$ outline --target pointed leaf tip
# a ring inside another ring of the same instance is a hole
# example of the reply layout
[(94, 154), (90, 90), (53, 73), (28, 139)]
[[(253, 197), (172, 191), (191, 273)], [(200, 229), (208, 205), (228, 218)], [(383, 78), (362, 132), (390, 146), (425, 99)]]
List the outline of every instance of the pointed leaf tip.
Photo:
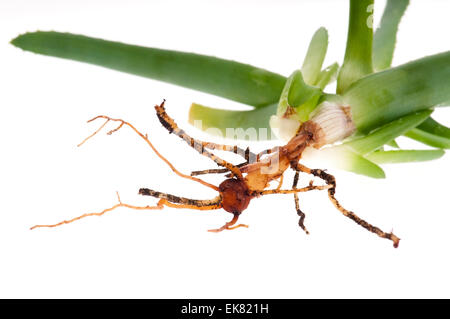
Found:
[(324, 27), (320, 27), (314, 34), (310, 42), (301, 70), (305, 83), (311, 85), (315, 84), (319, 75), (326, 55), (328, 44), (328, 32)]
[(374, 67), (377, 71), (389, 68), (391, 65), (396, 43), (396, 38), (399, 24), (403, 15), (407, 8), (410, 0), (388, 0), (379, 26), (374, 34), (373, 43), (373, 61)]

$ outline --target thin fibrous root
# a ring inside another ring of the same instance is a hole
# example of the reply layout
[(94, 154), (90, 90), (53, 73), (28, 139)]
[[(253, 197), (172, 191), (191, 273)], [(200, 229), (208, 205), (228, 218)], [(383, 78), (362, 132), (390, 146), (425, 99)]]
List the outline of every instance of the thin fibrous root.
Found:
[(249, 226), (245, 224), (242, 224), (234, 225), (237, 221), (239, 217), (239, 214), (234, 214), (233, 218), (230, 222), (224, 223), (226, 224), (221, 227), (216, 229), (211, 229), (207, 231), (209, 232), (213, 232), (217, 233), (222, 231), (225, 230), (233, 230), (242, 227), (248, 228)]
[(207, 170), (196, 171), (192, 171), (190, 175), (193, 176), (203, 175), (210, 174), (217, 174), (226, 173), (230, 171), (227, 169), (205, 169)]
[[(229, 172), (229, 170), (225, 168), (218, 168), (216, 169), (208, 169), (204, 170), (194, 171), (191, 172), (191, 176), (195, 176), (209, 174), (218, 174), (225, 173)], [(237, 165), (235, 166), (239, 168), (248, 164), (247, 162), (244, 162)]]
[(324, 170), (316, 169), (310, 169), (298, 163), (297, 167), (299, 170), (313, 175), (320, 178), (333, 187), (328, 189), (328, 195), (330, 200), (337, 209), (345, 216), (349, 218), (359, 225), (382, 238), (388, 239), (392, 241), (395, 248), (397, 248), (399, 245), (400, 238), (399, 238), (391, 232), (387, 233), (383, 231), (379, 228), (370, 224), (356, 215), (355, 213), (344, 208), (335, 197), (336, 185), (336, 181), (334, 176), (325, 172)]
[[(122, 121), (119, 126), (114, 129), (111, 130), (107, 132), (107, 135), (111, 135), (115, 132), (119, 130), (125, 123)], [(146, 140), (148, 137), (148, 136), (146, 133), (145, 136)]]
[(262, 151), (257, 154), (256, 155), (256, 162), (259, 162), (262, 156), (271, 154), (279, 151), (280, 147), (278, 146), (272, 148), (271, 149), (267, 149)]
[(252, 193), (254, 196), (258, 196), (274, 194), (293, 194), (315, 190), (328, 190), (332, 188), (332, 186), (330, 185), (309, 185), (307, 186), (302, 188), (286, 189), (274, 189), (259, 191), (255, 191)]
[[(93, 133), (87, 137), (80, 143), (76, 146), (78, 147), (82, 146), (84, 143), (94, 136), (106, 126), (110, 120), (108, 119), (106, 119), (104, 123)], [(98, 118), (94, 118), (90, 120), (89, 119), (88, 123), (96, 119)]]
[(284, 175), (281, 175), (279, 179), (278, 185), (276, 189), (276, 190), (280, 190), (282, 186), (284, 178)]
[(108, 212), (120, 207), (124, 207), (133, 209), (138, 210), (159, 210), (163, 208), (163, 204), (158, 202), (159, 203), (155, 206), (138, 206), (127, 204), (122, 202), (118, 193), (117, 194), (117, 195), (119, 203), (109, 208), (102, 210), (104, 211), (93, 213), (87, 213), (69, 220), (65, 220), (55, 224), (41, 225), (36, 225), (30, 228), (30, 230), (32, 230), (38, 228), (45, 228), (43, 227), (50, 228), (60, 226), (64, 224), (68, 224), (86, 217), (93, 216), (101, 216)]
[[(256, 162), (260, 162), (259, 161), (262, 156), (267, 154), (271, 154), (279, 150), (279, 147), (273, 147), (275, 148), (265, 150), (257, 154), (253, 154), (252, 152), (249, 152), (249, 148), (246, 149), (243, 157), (246, 157), (246, 162), (241, 163), (235, 166), (239, 168), (251, 163), (255, 163), (255, 161), (250, 160), (256, 158)], [(190, 176), (195, 176), (209, 174), (215, 174), (226, 173), (230, 171), (230, 170), (226, 168), (218, 169), (209, 169), (197, 171), (192, 171)], [(201, 143), (205, 143), (205, 147), (212, 145), (217, 147), (211, 149), (217, 149), (226, 150), (237, 154), (242, 155), (240, 152), (231, 151), (232, 146), (203, 142)], [(231, 177), (231, 175), (227, 175), (227, 177)], [(219, 145), (222, 149), (218, 147)]]
[(160, 159), (164, 161), (171, 169), (175, 173), (179, 176), (190, 180), (195, 181), (203, 185), (213, 189), (219, 192), (219, 188), (216, 186), (206, 182), (198, 178), (187, 175), (182, 173), (175, 168), (153, 145), (148, 138), (147, 133), (145, 135), (138, 130), (131, 124), (121, 119), (117, 119), (107, 116), (103, 115), (99, 115), (89, 120), (88, 123), (92, 122), (98, 119), (105, 119), (105, 122), (93, 133), (82, 141), (78, 146), (82, 145), (87, 141), (98, 133), (99, 133), (101, 129), (105, 127), (107, 123), (111, 121), (120, 123), (118, 127), (107, 132), (108, 135), (110, 135), (115, 132), (116, 132), (125, 125), (129, 127), (136, 133), (141, 137)]
[[(279, 150), (279, 146), (274, 148), (265, 150), (257, 154), (256, 155), (246, 149), (243, 157), (245, 157), (247, 161), (234, 166), (239, 167), (239, 168), (251, 163), (255, 163), (254, 159), (252, 162), (252, 159), (256, 158), (256, 162), (259, 162), (260, 158), (264, 155), (273, 153)], [(209, 169), (191, 172), (191, 176), (195, 176), (207, 174), (217, 174), (229, 172), (229, 170), (225, 168), (220, 169)], [(211, 144), (214, 146), (218, 145), (222, 147), (222, 149), (218, 147), (212, 149), (226, 150), (241, 155), (241, 153), (236, 153), (235, 151), (231, 151), (231, 146), (218, 144)], [(211, 143), (203, 142), (201, 143), (206, 143), (204, 146), (209, 147)]]
[[(255, 162), (255, 161), (250, 160), (256, 157), (256, 162), (259, 162), (262, 156), (267, 154), (271, 154), (279, 150), (279, 147), (275, 147), (271, 149), (267, 149), (257, 154), (256, 155), (252, 153), (247, 151), (248, 149), (247, 147), (245, 154), (249, 154), (250, 155), (245, 155), (247, 161), (234, 166), (239, 168), (244, 166)], [(220, 168), (218, 169), (209, 169), (191, 172), (191, 176), (195, 176), (209, 174), (216, 174), (225, 173), (229, 172), (229, 169), (224, 168)], [(225, 147), (229, 147), (231, 146), (223, 145), (221, 146)], [(227, 175), (227, 177), (231, 177), (231, 175)], [(223, 148), (222, 150), (228, 150), (224, 148)], [(241, 154), (236, 152), (235, 152), (237, 154)], [(202, 142), (205, 143), (207, 142)], [(215, 148), (218, 149), (220, 148)]]

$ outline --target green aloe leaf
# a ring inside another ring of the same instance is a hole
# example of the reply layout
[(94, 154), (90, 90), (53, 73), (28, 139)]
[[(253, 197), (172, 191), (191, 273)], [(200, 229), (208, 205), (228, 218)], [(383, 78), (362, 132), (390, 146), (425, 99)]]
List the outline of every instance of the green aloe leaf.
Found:
[(67, 33), (51, 32), (39, 32), (22, 34), (10, 42), (14, 45), (31, 52), (89, 63), (116, 70), (171, 83), (223, 97), (232, 100), (257, 107), (265, 106), (277, 102), (281, 91), (286, 80), (283, 76), (246, 64), (204, 55), (137, 46)]
[(339, 63), (335, 63), (331, 65), (322, 70), (319, 74), (316, 83), (315, 82), (314, 85), (322, 89), (322, 90), (329, 84), (336, 80), (338, 69), (339, 71)]
[(445, 52), (413, 61), (394, 68), (369, 75), (353, 83), (343, 96), (345, 103), (351, 106), (353, 119), (357, 128), (366, 134), (372, 130), (410, 113), (436, 106), (450, 99), (450, 52)]
[(269, 123), (270, 116), (276, 113), (277, 104), (274, 104), (248, 111), (234, 111), (207, 107), (199, 104), (193, 103), (190, 108), (189, 119), (190, 124), (213, 135), (236, 139), (263, 140), (271, 139), (272, 135)]
[(286, 81), (280, 96), (277, 109), (276, 114), (281, 117), (285, 115), (285, 113), (288, 109), (289, 105), (288, 97), (289, 93), (292, 83), (296, 77), (300, 76), (301, 78), (301, 72), (300, 70), (296, 70), (288, 77)]
[(347, 41), (346, 50), (343, 64), (339, 72), (337, 83), (337, 94), (343, 94), (351, 84), (362, 77), (373, 72), (372, 61), (372, 53), (373, 31), (372, 27), (373, 19), (373, 0), (350, 0), (350, 14)]
[(307, 84), (314, 85), (316, 82), (322, 67), (323, 62), (327, 51), (328, 43), (328, 34), (327, 30), (323, 26), (316, 31), (311, 40), (304, 61), (301, 71), (303, 75), (304, 80)]
[(303, 122), (307, 121), (310, 113), (314, 110), (322, 94), (322, 90), (317, 87), (308, 85), (303, 79), (302, 72), (296, 71), (293, 75), (292, 81), (290, 84), (287, 96), (288, 105), (294, 108), (300, 121)]
[(442, 150), (393, 150), (391, 151), (377, 151), (370, 154), (365, 158), (378, 164), (391, 163), (419, 162), (423, 161), (427, 161), (437, 159), (441, 157), (446, 153)]
[(295, 114), (287, 116), (295, 116), (302, 122), (306, 121), (311, 111), (316, 107), (319, 100), (322, 95), (322, 90), (317, 87), (308, 85), (303, 78), (302, 71), (296, 70), (288, 77), (280, 97), (276, 114), (281, 117), (285, 116), (285, 112), (289, 111), (288, 107), (292, 108), (296, 111)]
[(327, 147), (318, 150), (308, 147), (302, 156), (305, 160), (310, 161), (316, 165), (322, 165), (325, 167), (333, 167), (339, 169), (374, 178), (385, 178), (385, 174), (382, 168), (373, 162), (359, 154), (350, 148), (344, 145), (339, 145), (335, 146)]
[(338, 167), (340, 166), (343, 169), (359, 174), (368, 176), (374, 178), (385, 178), (385, 174), (382, 168), (376, 164), (369, 160), (356, 153), (347, 150), (341, 146), (343, 150), (340, 150), (339, 162)]
[(418, 141), (427, 145), (434, 147), (446, 149), (450, 149), (450, 138), (448, 138), (433, 134), (422, 130), (417, 128), (415, 128), (405, 133), (405, 136)]
[(421, 123), (432, 113), (432, 109), (413, 113), (391, 122), (385, 125), (365, 136), (348, 142), (343, 144), (351, 148), (358, 153), (362, 155), (368, 154), (378, 149), (385, 144), (391, 141), (397, 137), (407, 132)]
[(377, 71), (386, 69), (390, 67), (392, 62), (396, 41), (396, 37), (400, 21), (409, 3), (409, 0), (388, 0), (379, 26), (374, 34), (373, 43), (373, 66)]
[(396, 141), (397, 140), (392, 140), (387, 143), (386, 144), (386, 145), (396, 148), (400, 148)]
[(432, 118), (430, 117), (418, 126), (417, 128), (421, 130), (441, 137), (450, 139), (450, 128), (447, 127), (439, 123)]

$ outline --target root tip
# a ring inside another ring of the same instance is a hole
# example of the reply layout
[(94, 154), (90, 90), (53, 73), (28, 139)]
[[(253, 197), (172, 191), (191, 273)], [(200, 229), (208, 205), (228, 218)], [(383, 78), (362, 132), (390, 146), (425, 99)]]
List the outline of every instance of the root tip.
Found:
[(391, 240), (393, 240), (393, 246), (394, 248), (398, 248), (399, 246), (400, 239), (394, 235), (392, 236), (395, 237)]

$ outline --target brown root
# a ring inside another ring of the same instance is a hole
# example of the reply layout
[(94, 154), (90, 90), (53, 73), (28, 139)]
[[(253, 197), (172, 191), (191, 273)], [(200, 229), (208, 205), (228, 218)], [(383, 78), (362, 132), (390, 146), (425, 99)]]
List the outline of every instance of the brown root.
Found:
[(165, 112), (164, 101), (160, 105), (156, 105), (155, 108), (158, 118), (162, 125), (164, 127), (171, 133), (175, 134), (186, 142), (189, 146), (193, 148), (202, 155), (207, 157), (214, 161), (218, 165), (223, 167), (227, 169), (235, 176), (240, 179), (242, 179), (242, 174), (239, 168), (232, 164), (224, 160), (212, 153), (206, 150), (206, 148), (227, 150), (230, 151), (236, 151), (236, 154), (244, 152), (244, 157), (248, 160), (249, 149), (245, 150), (242, 150), (235, 146), (220, 145), (218, 144), (200, 141), (193, 138), (186, 133), (183, 129), (179, 128), (173, 119)]
[(298, 170), (318, 177), (325, 181), (327, 184), (331, 186), (328, 190), (328, 195), (330, 200), (337, 209), (345, 216), (349, 218), (359, 225), (382, 238), (388, 239), (392, 241), (395, 248), (397, 248), (399, 245), (400, 238), (399, 238), (391, 232), (387, 233), (383, 231), (379, 228), (370, 224), (356, 215), (355, 213), (344, 208), (335, 197), (336, 187), (336, 181), (334, 176), (325, 172), (324, 170), (316, 169), (310, 169), (298, 163), (296, 167)]
[(117, 195), (119, 203), (115, 205), (100, 212), (91, 213), (87, 213), (69, 220), (65, 220), (55, 224), (40, 225), (36, 225), (30, 228), (30, 230), (32, 230), (38, 228), (51, 228), (63, 225), (64, 224), (68, 224), (84, 218), (86, 217), (95, 216), (101, 216), (108, 212), (120, 207), (124, 207), (137, 210), (154, 210), (158, 209), (159, 210), (163, 208), (163, 204), (159, 203), (155, 206), (138, 206), (127, 204), (122, 202), (118, 193), (117, 194)]
[(233, 230), (242, 227), (248, 228), (248, 225), (242, 224), (235, 225), (238, 220), (239, 216), (240, 215), (236, 213), (235, 215), (234, 213), (232, 220), (221, 227), (217, 229), (211, 229), (207, 231), (212, 232), (218, 233), (224, 230)]
[[(297, 193), (294, 193), (294, 196), (295, 208), (297, 212), (298, 216), (300, 216), (299, 223), (298, 223), (300, 227), (304, 230), (306, 234), (309, 234), (309, 232), (306, 227), (305, 228), (304, 221), (306, 216), (304, 212), (302, 211), (301, 210), (299, 204), (299, 198)], [(299, 177), (299, 173), (300, 172), (296, 171), (293, 182), (292, 188), (295, 189), (297, 188), (298, 181)], [(313, 186), (311, 182), (309, 186)]]
[(217, 191), (219, 190), (217, 186), (213, 185), (202, 180), (198, 178), (187, 175), (182, 173), (175, 168), (173, 164), (168, 161), (153, 145), (148, 138), (148, 136), (143, 134), (138, 130), (131, 124), (121, 119), (112, 118), (104, 115), (100, 115), (95, 117), (88, 121), (88, 123), (94, 121), (98, 119), (105, 119), (105, 123), (102, 124), (100, 128), (96, 130), (96, 131), (81, 142), (78, 146), (82, 145), (88, 140), (97, 134), (110, 121), (115, 122), (119, 122), (119, 126), (112, 130), (108, 131), (107, 135), (110, 135), (115, 132), (116, 132), (125, 125), (129, 127), (134, 131), (141, 137), (160, 159), (164, 161), (171, 169), (175, 173), (179, 176), (188, 179), (192, 180)]

